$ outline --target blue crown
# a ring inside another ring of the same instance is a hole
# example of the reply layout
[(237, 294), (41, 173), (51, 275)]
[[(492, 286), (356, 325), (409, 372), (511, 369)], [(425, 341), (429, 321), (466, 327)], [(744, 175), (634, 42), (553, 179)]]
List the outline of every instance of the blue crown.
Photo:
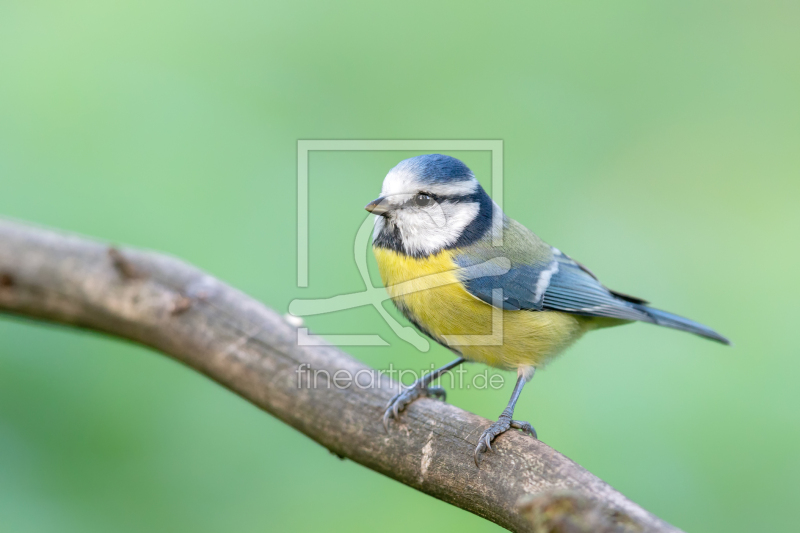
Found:
[(410, 172), (422, 182), (431, 184), (456, 182), (473, 180), (474, 176), (471, 170), (462, 162), (456, 158), (440, 154), (426, 154), (404, 160), (397, 164), (394, 170), (398, 170)]

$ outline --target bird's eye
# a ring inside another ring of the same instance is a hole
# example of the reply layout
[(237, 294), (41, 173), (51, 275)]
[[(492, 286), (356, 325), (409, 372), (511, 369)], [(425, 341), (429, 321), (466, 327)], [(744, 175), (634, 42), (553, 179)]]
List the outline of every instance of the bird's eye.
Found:
[(418, 207), (426, 207), (432, 204), (433, 200), (431, 196), (423, 193), (420, 193), (415, 196), (413, 200), (414, 204)]

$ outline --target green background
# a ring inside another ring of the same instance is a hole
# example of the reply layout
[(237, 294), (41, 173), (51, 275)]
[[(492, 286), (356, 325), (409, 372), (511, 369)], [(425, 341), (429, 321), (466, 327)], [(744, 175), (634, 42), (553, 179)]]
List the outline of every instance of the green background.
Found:
[[(296, 144), (298, 139), (500, 139), (504, 140), (505, 210), (551, 243), (591, 267), (606, 284), (717, 328), (737, 343), (732, 349), (666, 329), (637, 324), (591, 334), (534, 379), (518, 404), (518, 417), (532, 421), (543, 439), (659, 516), (691, 532), (795, 531), (800, 465), (800, 368), (797, 309), (800, 212), (800, 3), (785, 1), (407, 3), (119, 1), (0, 0), (0, 215), (178, 255), (284, 312), (290, 301), (364, 290), (353, 259), (353, 238), (387, 171), (405, 154), (389, 152), (313, 153), (310, 159), (310, 286), (296, 288)], [(0, 528), (3, 532), (218, 531), (498, 531), (494, 525), (329, 454), (326, 450), (198, 374), (148, 350), (86, 333), (4, 317), (0, 319)], [(311, 329), (323, 334), (378, 333), (392, 346), (346, 349), (373, 367), (424, 369), (452, 357), (440, 346), (422, 354), (396, 337), (372, 308), (308, 318)], [(450, 402), (494, 419), (507, 401), (510, 386), (500, 391), (450, 391)], [(488, 152), (455, 153), (490, 184)]]

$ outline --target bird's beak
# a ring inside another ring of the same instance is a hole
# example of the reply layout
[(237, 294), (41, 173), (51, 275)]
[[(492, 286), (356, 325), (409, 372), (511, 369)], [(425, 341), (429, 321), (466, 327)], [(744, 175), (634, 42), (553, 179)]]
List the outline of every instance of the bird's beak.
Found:
[(383, 216), (390, 210), (389, 208), (388, 201), (384, 198), (381, 197), (371, 202), (365, 206), (366, 210), (374, 214)]

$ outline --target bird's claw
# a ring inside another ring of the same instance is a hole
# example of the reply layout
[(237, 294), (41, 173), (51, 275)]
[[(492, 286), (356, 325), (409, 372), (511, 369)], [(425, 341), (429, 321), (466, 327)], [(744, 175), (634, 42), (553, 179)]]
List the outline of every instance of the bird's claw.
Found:
[(479, 469), (481, 455), (486, 452), (494, 452), (491, 442), (498, 436), (512, 428), (521, 430), (524, 433), (538, 439), (536, 431), (529, 422), (512, 420), (510, 416), (504, 414), (499, 417), (498, 421), (493, 424), (482, 433), (479, 439), (474, 454), (474, 462)]
[(390, 419), (398, 420), (400, 412), (413, 402), (421, 397), (427, 397), (436, 398), (444, 401), (446, 398), (446, 391), (441, 387), (430, 387), (419, 381), (417, 381), (407, 388), (403, 389), (397, 394), (387, 403), (383, 419), (383, 425), (388, 434)]

